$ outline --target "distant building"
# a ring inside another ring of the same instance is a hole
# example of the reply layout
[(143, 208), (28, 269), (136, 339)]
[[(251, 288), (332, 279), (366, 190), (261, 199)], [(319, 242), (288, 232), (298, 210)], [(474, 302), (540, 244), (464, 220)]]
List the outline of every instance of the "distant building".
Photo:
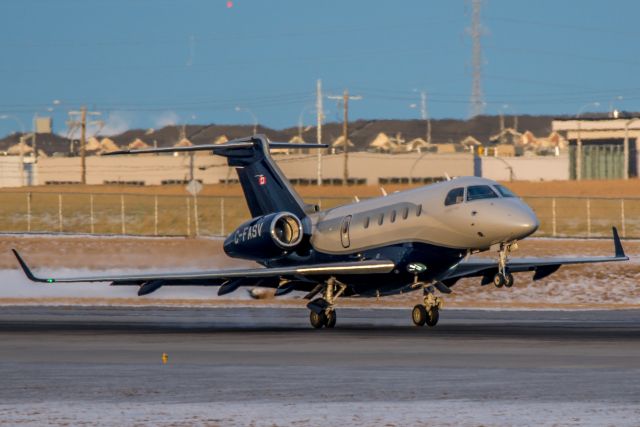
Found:
[(436, 151), (436, 147), (432, 144), (428, 143), (428, 142), (421, 138), (415, 138), (410, 141), (404, 145), (405, 152), (419, 152), (432, 151)]
[(141, 139), (140, 138), (136, 138), (136, 139), (129, 144), (128, 143), (128, 148), (131, 149), (141, 149), (150, 148), (150, 145), (145, 142)]
[(99, 154), (107, 153), (117, 151), (120, 149), (116, 143), (111, 139), (107, 137), (104, 137), (100, 142), (100, 149), (98, 153)]
[[(345, 144), (345, 140), (343, 135), (337, 138), (333, 141), (331, 145), (331, 149), (333, 152), (344, 151)], [(350, 150), (351, 148), (355, 147), (354, 143), (349, 139), (347, 142), (347, 146), (348, 146)]]
[(640, 117), (630, 117), (626, 118), (588, 119), (558, 119), (552, 121), (552, 130), (567, 141), (569, 146), (570, 172), (570, 179), (618, 179), (638, 176), (638, 143), (640, 139)]
[(218, 136), (213, 142), (213, 144), (223, 144), (229, 141), (229, 138), (225, 135), (220, 135), (222, 136)]
[(473, 151), (477, 149), (478, 147), (482, 146), (482, 144), (479, 140), (474, 137), (470, 135), (466, 137), (459, 143), (465, 148), (466, 151)]
[(386, 133), (380, 132), (368, 146), (372, 151), (378, 152), (382, 152), (387, 153), (396, 150), (397, 146), (396, 142), (391, 139)]
[(503, 144), (518, 145), (522, 145), (522, 136), (523, 134), (519, 132), (512, 128), (506, 128), (496, 134), (489, 137), (489, 141), (494, 144)]

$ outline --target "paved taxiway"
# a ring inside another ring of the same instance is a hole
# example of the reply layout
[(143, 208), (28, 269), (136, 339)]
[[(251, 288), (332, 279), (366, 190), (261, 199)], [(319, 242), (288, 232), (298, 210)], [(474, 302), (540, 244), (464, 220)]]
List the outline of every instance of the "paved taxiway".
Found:
[[(336, 330), (310, 330), (306, 309), (248, 308), (150, 308), (0, 307), (0, 426), (4, 420), (37, 424), (43, 419), (25, 413), (42, 404), (36, 415), (58, 411), (58, 419), (74, 422), (87, 421), (105, 424), (127, 422), (142, 413), (141, 425), (165, 422), (183, 412), (201, 417), (194, 424), (207, 419), (225, 424), (274, 421), (278, 424), (307, 424), (342, 423), (349, 414), (349, 424), (438, 422), (507, 424), (612, 422), (618, 425), (636, 425), (640, 419), (640, 311), (504, 311), (444, 310), (436, 329), (412, 327), (409, 310), (373, 309), (341, 309)], [(119, 407), (119, 415), (106, 408), (104, 418), (95, 418), (102, 408)], [(161, 364), (161, 353), (168, 353), (168, 364)], [(154, 419), (155, 409), (169, 415)], [(82, 406), (89, 412), (77, 413)]]

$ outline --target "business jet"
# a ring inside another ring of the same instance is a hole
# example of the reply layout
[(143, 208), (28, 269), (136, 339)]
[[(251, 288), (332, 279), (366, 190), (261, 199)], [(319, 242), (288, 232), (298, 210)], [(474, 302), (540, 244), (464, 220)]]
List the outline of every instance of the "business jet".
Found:
[[(218, 295), (225, 295), (245, 286), (275, 288), (275, 296), (281, 296), (293, 291), (305, 291), (310, 322), (314, 328), (334, 328), (337, 318), (335, 311), (341, 297), (379, 297), (414, 291), (422, 292), (423, 302), (413, 308), (411, 317), (416, 326), (436, 326), (444, 297), (460, 278), (479, 277), (481, 285), (511, 288), (514, 283), (514, 273), (533, 272), (533, 280), (540, 280), (550, 275), (566, 264), (602, 263), (627, 260), (617, 230), (613, 228), (614, 255), (593, 257), (513, 258), (509, 256), (517, 243), (537, 230), (539, 222), (531, 208), (507, 188), (492, 180), (475, 177), (461, 177), (422, 187), (325, 210), (304, 202), (292, 187), (270, 155), (270, 149), (298, 147), (323, 148), (321, 144), (294, 144), (271, 142), (263, 135), (255, 135), (222, 144), (120, 151), (111, 155), (177, 152), (205, 150), (227, 158), (228, 165), (236, 169), (252, 218), (241, 225), (225, 239), (223, 249), (228, 256), (258, 262), (261, 268), (194, 271), (154, 274), (109, 275), (65, 278), (36, 277), (18, 252), (13, 251), (24, 273), (31, 281), (51, 284), (77, 282), (108, 282), (116, 286), (124, 285), (137, 286), (139, 296), (147, 295), (165, 286), (218, 286)], [(496, 258), (475, 258), (472, 254), (495, 249)]]

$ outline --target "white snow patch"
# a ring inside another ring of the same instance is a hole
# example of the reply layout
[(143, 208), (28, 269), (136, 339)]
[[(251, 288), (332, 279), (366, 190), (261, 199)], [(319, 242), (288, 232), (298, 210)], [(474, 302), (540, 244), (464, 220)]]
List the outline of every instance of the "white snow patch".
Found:
[(0, 404), (0, 424), (34, 426), (46, 425), (61, 426), (86, 424), (108, 426), (134, 425), (139, 426), (194, 426), (199, 425), (250, 426), (325, 426), (330, 425), (353, 426), (390, 425), (495, 426), (531, 425), (544, 426), (600, 426), (604, 425), (635, 426), (640, 418), (640, 405), (602, 402), (553, 402), (547, 403), (531, 402), (495, 401), (440, 400), (436, 401), (396, 402), (383, 401), (365, 402), (252, 402), (146, 403), (131, 403), (51, 402), (27, 404)]

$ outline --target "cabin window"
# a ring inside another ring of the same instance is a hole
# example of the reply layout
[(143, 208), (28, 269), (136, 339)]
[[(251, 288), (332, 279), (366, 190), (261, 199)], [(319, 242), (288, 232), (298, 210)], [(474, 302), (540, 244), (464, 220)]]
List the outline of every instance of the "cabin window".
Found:
[(396, 218), (396, 212), (394, 209), (391, 213), (390, 218), (390, 222), (393, 223), (395, 222)]
[(422, 205), (420, 205), (422, 204), (418, 205), (416, 212), (416, 216), (420, 216), (422, 212)]
[(517, 197), (512, 191), (505, 187), (501, 185), (495, 185), (494, 188), (499, 192), (502, 197)]
[(366, 217), (364, 223), (364, 228), (367, 229), (369, 227), (370, 223), (370, 218), (368, 217)]
[(461, 188), (455, 188), (451, 190), (450, 190), (445, 199), (445, 206), (461, 203), (464, 201), (464, 188), (460, 187)]
[(384, 213), (381, 213), (379, 217), (378, 222), (379, 225), (383, 225), (384, 217)]
[(467, 201), (471, 201), (475, 200), (493, 198), (497, 198), (498, 196), (494, 190), (490, 186), (486, 185), (480, 185), (476, 186), (469, 186), (467, 189)]
[(402, 215), (403, 219), (405, 219), (405, 221), (408, 217), (409, 212), (409, 208), (407, 207), (406, 206), (403, 210)]

